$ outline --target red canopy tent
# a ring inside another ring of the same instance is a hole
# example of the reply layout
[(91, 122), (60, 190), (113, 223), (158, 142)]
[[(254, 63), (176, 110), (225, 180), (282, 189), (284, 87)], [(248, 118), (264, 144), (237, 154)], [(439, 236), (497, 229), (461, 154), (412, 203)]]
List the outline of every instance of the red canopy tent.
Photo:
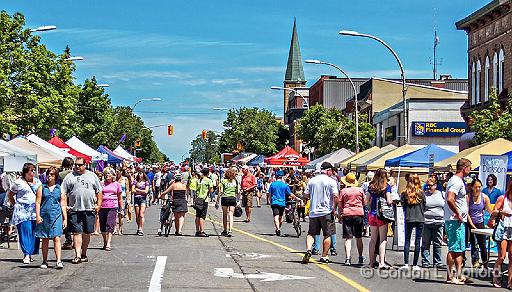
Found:
[(66, 144), (63, 140), (56, 136), (53, 136), (48, 142), (53, 145), (59, 148), (68, 150), (68, 153), (78, 158), (79, 157), (84, 158), (87, 164), (88, 164), (92, 161), (92, 157), (77, 151)]
[(296, 166), (303, 166), (310, 161), (306, 158), (302, 157), (292, 148), (286, 145), (286, 147), (274, 155), (269, 157), (264, 160), (267, 165), (274, 166), (287, 166), (291, 167)]

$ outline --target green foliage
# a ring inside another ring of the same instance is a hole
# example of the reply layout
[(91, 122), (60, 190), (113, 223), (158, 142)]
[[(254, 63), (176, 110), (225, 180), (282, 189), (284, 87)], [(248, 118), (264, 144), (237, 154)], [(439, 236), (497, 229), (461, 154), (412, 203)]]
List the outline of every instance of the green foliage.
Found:
[(495, 88), (493, 88), (490, 93), (489, 98), (489, 103), (486, 108), (479, 110), (475, 110), (469, 115), (472, 122), (470, 126), (471, 130), (475, 132), (475, 139), (476, 145), (492, 141), (498, 138), (504, 138), (512, 141), (512, 117), (512, 101), (511, 96), (508, 96), (506, 105), (503, 109), (499, 103)]
[(219, 144), (219, 136), (215, 132), (211, 131), (207, 131), (206, 135), (206, 139), (203, 139), (200, 133), (191, 143), (190, 157), (194, 162), (211, 163), (220, 161)]
[[(329, 153), (341, 148), (345, 148), (354, 151), (356, 147), (355, 130), (355, 121), (351, 120), (346, 117), (338, 109), (327, 109), (321, 105), (315, 105), (305, 112), (304, 116), (298, 121), (298, 131), (299, 137), (311, 147), (314, 147), (316, 156), (321, 156)], [(376, 135), (376, 131), (371, 124), (363, 122), (367, 118), (363, 115), (359, 115), (359, 145), (361, 151), (371, 147)]]
[(86, 80), (82, 86), (74, 84), (72, 75), (76, 69), (72, 61), (66, 60), (72, 54), (67, 46), (61, 55), (56, 55), (40, 43), (40, 37), (32, 35), (29, 29), (25, 28), (25, 17), (18, 12), (11, 16), (6, 12), (0, 11), (0, 134), (21, 135), (33, 133), (45, 139), (49, 139), (49, 132), (52, 127), (58, 129), (58, 135), (65, 139), (75, 135), (94, 148), (101, 144), (115, 148), (122, 134), (127, 133), (127, 140), (124, 146), (129, 148), (137, 138), (141, 138), (141, 150), (137, 155), (148, 161), (162, 161), (166, 156), (158, 150), (150, 131), (144, 130), (144, 123), (140, 118), (134, 115), (130, 108), (113, 108), (109, 97), (97, 84), (95, 77)]
[[(267, 155), (274, 154), (277, 150), (276, 144), (279, 140), (278, 132), (280, 129), (280, 124), (271, 112), (263, 109), (253, 108), (241, 108), (237, 110), (233, 109), (228, 112), (227, 117), (224, 123), (225, 130), (222, 135), (220, 141), (220, 148), (222, 152), (233, 152), (236, 148), (237, 144), (242, 144), (245, 152), (252, 152)], [(282, 138), (280, 143), (284, 144)]]

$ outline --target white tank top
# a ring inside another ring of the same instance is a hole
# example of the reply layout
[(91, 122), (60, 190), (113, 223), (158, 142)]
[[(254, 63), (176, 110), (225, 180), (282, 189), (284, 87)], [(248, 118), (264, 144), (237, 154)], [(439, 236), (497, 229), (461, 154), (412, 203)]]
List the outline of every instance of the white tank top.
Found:
[[(505, 194), (504, 201), (504, 205), (502, 211), (509, 213), (509, 214), (512, 213), (512, 209), (510, 206), (509, 201), (506, 195)], [(504, 226), (507, 227), (512, 227), (512, 216), (505, 216), (503, 220)]]

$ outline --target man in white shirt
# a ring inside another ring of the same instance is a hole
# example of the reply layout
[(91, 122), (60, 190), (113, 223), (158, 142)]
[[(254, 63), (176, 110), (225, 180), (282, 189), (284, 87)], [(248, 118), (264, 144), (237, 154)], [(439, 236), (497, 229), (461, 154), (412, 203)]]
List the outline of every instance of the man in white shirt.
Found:
[[(467, 222), (468, 212), (468, 202), (466, 198), (466, 190), (463, 178), (469, 174), (471, 170), (471, 161), (464, 158), (457, 160), (456, 172), (447, 183), (446, 190), (446, 202), (444, 212), (445, 226), (448, 242), (448, 246), (447, 263), (448, 267), (447, 272), (447, 283), (463, 284), (468, 280), (462, 274), (462, 269), (463, 257), (466, 247), (465, 222)], [(456, 269), (456, 274), (452, 273), (454, 265)]]
[(322, 255), (319, 262), (329, 263), (328, 252), (331, 245), (331, 240), (330, 236), (336, 234), (335, 218), (334, 213), (338, 195), (338, 189), (337, 182), (330, 177), (333, 175), (333, 167), (328, 161), (321, 164), (321, 174), (311, 178), (305, 191), (305, 196), (310, 198), (309, 228), (306, 242), (307, 250), (303, 258), (303, 263), (307, 264), (312, 254), (311, 250), (314, 242), (314, 236), (319, 234), (322, 229), (324, 235)]

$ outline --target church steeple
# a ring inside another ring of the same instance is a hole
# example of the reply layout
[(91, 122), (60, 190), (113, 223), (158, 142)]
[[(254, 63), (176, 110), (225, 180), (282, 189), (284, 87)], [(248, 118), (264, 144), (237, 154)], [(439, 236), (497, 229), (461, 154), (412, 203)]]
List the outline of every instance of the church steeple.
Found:
[(298, 38), (296, 26), (296, 20), (294, 17), (294, 22), (292, 36), (290, 46), (288, 59), (286, 72), (285, 77), (285, 82), (302, 83), (306, 83), (305, 79), (304, 74), (300, 50)]

